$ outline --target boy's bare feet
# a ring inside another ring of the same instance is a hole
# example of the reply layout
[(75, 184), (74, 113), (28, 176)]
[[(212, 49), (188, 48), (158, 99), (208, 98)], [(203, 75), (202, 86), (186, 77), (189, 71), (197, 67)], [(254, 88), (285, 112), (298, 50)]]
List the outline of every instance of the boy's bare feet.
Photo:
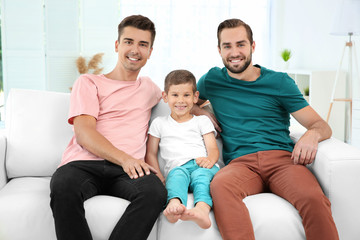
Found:
[(211, 209), (209, 205), (203, 202), (198, 202), (195, 207), (189, 210), (186, 210), (182, 215), (180, 219), (184, 221), (193, 221), (197, 224), (202, 228), (205, 229), (210, 228), (211, 224), (211, 219), (210, 221), (209, 215), (210, 209)]
[(166, 208), (163, 213), (166, 217), (167, 219), (170, 223), (174, 223), (178, 221), (181, 217), (184, 212), (186, 211), (186, 207), (182, 204), (180, 200), (176, 198), (170, 200)]

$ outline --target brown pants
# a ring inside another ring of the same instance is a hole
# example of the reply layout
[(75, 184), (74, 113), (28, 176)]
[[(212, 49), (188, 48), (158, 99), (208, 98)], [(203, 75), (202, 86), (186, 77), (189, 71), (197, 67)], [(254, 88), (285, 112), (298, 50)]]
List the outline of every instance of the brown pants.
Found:
[(223, 239), (226, 240), (248, 240), (255, 239), (252, 225), (248, 210), (242, 200), (247, 196), (263, 192), (268, 190), (290, 202), (299, 212), (302, 218), (307, 240), (335, 240), (339, 239), (336, 227), (332, 217), (331, 211), (330, 202), (323, 193), (316, 179), (308, 169), (302, 165), (294, 165), (291, 159), (291, 153), (286, 151), (276, 150), (271, 151), (263, 151), (243, 156), (233, 160), (216, 174), (211, 184), (211, 192), (214, 204), (214, 211), (217, 224)]

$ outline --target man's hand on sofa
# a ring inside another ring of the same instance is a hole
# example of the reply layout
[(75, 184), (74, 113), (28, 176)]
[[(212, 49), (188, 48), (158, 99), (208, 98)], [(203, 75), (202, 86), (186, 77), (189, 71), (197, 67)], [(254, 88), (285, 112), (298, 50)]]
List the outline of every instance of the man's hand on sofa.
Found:
[(295, 112), (291, 113), (294, 118), (303, 126), (308, 130), (304, 134), (295, 145), (292, 155), (292, 158), (295, 164), (299, 164), (306, 165), (311, 163), (314, 161), (316, 154), (319, 141), (320, 142), (331, 137), (332, 131), (328, 123), (323, 120), (319, 115), (312, 107), (309, 105)]
[(292, 153), (292, 159), (294, 162), (294, 164), (298, 164), (303, 165), (311, 164), (314, 160), (317, 152), (318, 144), (318, 137), (314, 136), (312, 132), (311, 131), (307, 131), (299, 140), (295, 145), (295, 146)]

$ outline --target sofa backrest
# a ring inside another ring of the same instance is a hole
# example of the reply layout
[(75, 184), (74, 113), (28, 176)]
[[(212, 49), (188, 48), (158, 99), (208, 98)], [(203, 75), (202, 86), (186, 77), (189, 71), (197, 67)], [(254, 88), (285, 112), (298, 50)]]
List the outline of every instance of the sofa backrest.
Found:
[(70, 100), (70, 94), (54, 92), (33, 90), (17, 89), (12, 89), (9, 94), (6, 104), (5, 125), (7, 142), (6, 157), (6, 169), (8, 178), (28, 176), (51, 176), (59, 164), (64, 150), (69, 142), (73, 134), (71, 125), (67, 124), (67, 119)]
[[(9, 94), (6, 105), (6, 110), (5, 125), (7, 142), (6, 159), (6, 169), (8, 178), (32, 176), (52, 176), (56, 169), (60, 163), (63, 152), (73, 135), (72, 126), (67, 123), (68, 113), (70, 101), (70, 93), (64, 93), (45, 91), (21, 89), (12, 89)], [(162, 101), (152, 110), (151, 120), (158, 116), (162, 116), (170, 114), (170, 110), (167, 104)], [(163, 165), (162, 159), (159, 159), (161, 165)]]
[[(6, 105), (5, 125), (7, 142), (6, 157), (6, 169), (8, 178), (36, 176), (52, 176), (59, 164), (63, 153), (70, 140), (73, 135), (72, 126), (68, 124), (67, 120), (70, 101), (70, 93), (63, 93), (46, 91), (19, 89), (12, 89), (9, 94)], [(170, 110), (167, 104), (162, 101), (152, 109), (151, 120), (158, 116), (162, 116), (170, 114)], [(217, 142), (221, 153), (222, 143), (218, 138)], [(160, 166), (163, 168), (164, 164), (163, 160), (159, 157)], [(222, 158), (220, 156), (219, 165), (223, 166)]]

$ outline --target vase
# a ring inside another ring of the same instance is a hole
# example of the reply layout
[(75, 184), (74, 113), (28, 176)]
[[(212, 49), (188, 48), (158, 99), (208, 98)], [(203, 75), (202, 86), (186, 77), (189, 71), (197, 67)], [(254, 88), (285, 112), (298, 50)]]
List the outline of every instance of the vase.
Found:
[(283, 64), (283, 68), (284, 70), (288, 70), (289, 68), (289, 61), (284, 61)]

